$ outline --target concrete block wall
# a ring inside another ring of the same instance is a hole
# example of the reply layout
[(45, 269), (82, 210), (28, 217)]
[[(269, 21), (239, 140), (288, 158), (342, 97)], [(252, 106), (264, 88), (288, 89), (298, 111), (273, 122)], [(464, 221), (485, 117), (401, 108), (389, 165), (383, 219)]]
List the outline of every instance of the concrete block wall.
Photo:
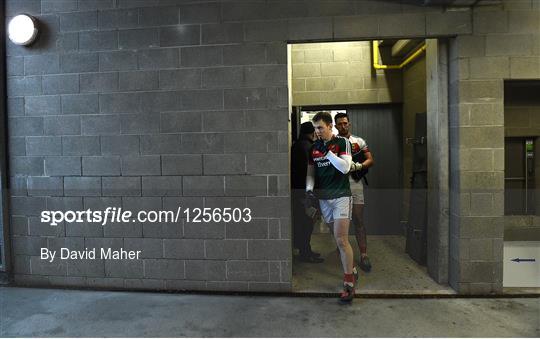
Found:
[(366, 41), (346, 42), (296, 44), (292, 45), (292, 106), (340, 105), (388, 103), (402, 102), (402, 78), (400, 70), (381, 70), (373, 71), (371, 42)]
[(475, 6), (472, 17), (472, 35), (458, 35), (452, 43), (450, 61), (451, 65), (450, 110), (451, 178), (450, 277), (451, 286), (461, 293), (502, 293), (502, 251), (504, 231), (504, 144), (505, 129), (503, 84), (505, 79), (540, 79), (540, 69), (538, 63), (540, 52), (540, 10), (538, 1), (506, 1), (490, 6)]
[[(537, 16), (540, 7), (536, 0), (510, 1), (494, 8), (462, 8), (420, 7), (409, 2), (363, 0), (311, 1), (260, 0), (243, 1), (137, 0), (6, 0), (6, 19), (23, 11), (39, 18), (43, 34), (30, 49), (7, 44), (7, 70), (11, 240), (13, 271), (17, 282), (35, 285), (60, 285), (117, 288), (224, 290), (291, 290), (291, 265), (288, 178), (288, 106), (286, 42), (314, 42), (388, 38), (451, 37), (450, 78), (451, 203), (450, 282), (461, 293), (501, 291), (502, 251), (501, 193), (476, 191), (503, 188), (503, 163), (500, 158), (504, 137), (501, 111), (503, 78), (539, 78), (536, 67), (539, 54)], [(121, 224), (114, 227), (96, 227), (90, 224), (49, 226), (38, 223), (40, 210), (99, 208), (110, 206), (150, 206), (158, 208), (251, 206), (256, 221), (248, 224)], [(146, 258), (126, 265), (100, 262), (60, 263), (47, 264), (36, 257), (40, 247), (143, 247)], [(494, 119), (485, 123), (473, 109), (480, 108)], [(480, 153), (480, 165), (467, 152)], [(486, 204), (496, 207), (487, 212), (480, 207)]]
[[(528, 90), (524, 91), (529, 98), (529, 102), (517, 102), (507, 95), (505, 95), (504, 113), (505, 137), (532, 137), (535, 141), (534, 155), (535, 179), (535, 186), (528, 189), (535, 189), (535, 196), (538, 196), (538, 187), (540, 187), (540, 177), (535, 173), (540, 173), (540, 160), (539, 162), (540, 152), (538, 145), (540, 134), (540, 103), (534, 96), (534, 86)], [(534, 207), (535, 206), (536, 215), (506, 215), (504, 218), (504, 240), (509, 241), (529, 241), (540, 240), (540, 201), (536, 198)]]
[[(270, 32), (235, 16), (249, 10), (239, 3), (222, 4), (217, 1), (134, 1), (130, 0), (72, 1), (9, 0), (7, 4), (7, 19), (22, 12), (37, 16), (42, 31), (40, 39), (31, 47), (7, 46), (11, 226), (14, 278), (17, 283), (36, 285), (69, 285), (112, 288), (272, 291), (289, 290), (291, 285), (288, 162), (287, 53), (284, 35), (275, 41)], [(178, 206), (185, 208), (251, 208), (254, 220), (249, 223), (189, 223), (185, 220), (170, 223), (62, 224), (53, 227), (39, 221), (41, 210), (69, 210), (104, 209), (110, 206), (137, 212), (141, 210), (176, 210)], [(92, 260), (47, 262), (39, 258), (41, 246), (57, 251), (62, 247), (78, 250), (106, 247), (143, 251), (141, 260), (126, 261)]]

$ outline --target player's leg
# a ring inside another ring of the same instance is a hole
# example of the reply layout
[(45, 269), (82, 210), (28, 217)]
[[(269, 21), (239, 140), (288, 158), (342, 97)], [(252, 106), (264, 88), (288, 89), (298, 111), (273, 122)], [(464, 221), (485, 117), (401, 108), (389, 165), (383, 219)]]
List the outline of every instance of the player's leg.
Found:
[(344, 274), (344, 288), (340, 296), (340, 302), (346, 303), (351, 302), (354, 296), (354, 288), (355, 278), (353, 272), (354, 261), (353, 256), (353, 251), (349, 241), (348, 235), (350, 224), (352, 204), (352, 201), (350, 197), (343, 197), (334, 200), (333, 223), (333, 232), (336, 243), (340, 253), (340, 257)]
[(350, 219), (334, 219), (334, 237), (339, 250), (340, 251), (341, 261), (344, 273), (343, 284), (343, 291), (341, 292), (339, 301), (342, 303), (350, 303), (353, 299), (355, 291), (354, 289), (355, 279), (353, 272), (353, 251), (348, 238), (348, 232), (350, 223)]
[(359, 264), (360, 267), (363, 271), (368, 272), (371, 270), (371, 264), (369, 258), (367, 254), (367, 241), (366, 230), (364, 225), (363, 218), (364, 204), (353, 204), (353, 221), (355, 228), (355, 237), (357, 241), (359, 248), (360, 253)]
[(364, 271), (367, 272), (371, 271), (371, 264), (368, 256), (367, 255), (367, 240), (366, 231), (364, 223), (364, 198), (363, 189), (359, 190), (355, 190), (353, 197), (353, 206), (352, 215), (353, 223), (355, 227), (355, 236), (359, 249), (360, 254), (359, 263), (360, 268)]
[(349, 219), (335, 219), (333, 225), (334, 237), (338, 248), (340, 252), (340, 256), (343, 269), (344, 273), (348, 274), (351, 273), (352, 275), (353, 265), (353, 251), (348, 238), (348, 233), (349, 229), (350, 221)]
[(364, 225), (363, 220), (363, 216), (364, 204), (353, 204), (353, 221), (355, 229), (355, 235), (359, 248), (359, 252), (361, 256), (367, 255), (367, 247), (366, 234)]

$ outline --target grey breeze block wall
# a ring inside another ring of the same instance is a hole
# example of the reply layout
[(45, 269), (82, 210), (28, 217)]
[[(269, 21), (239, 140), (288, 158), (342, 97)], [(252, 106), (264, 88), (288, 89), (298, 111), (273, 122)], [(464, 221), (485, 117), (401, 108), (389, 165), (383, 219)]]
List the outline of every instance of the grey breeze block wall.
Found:
[[(23, 12), (36, 15), (43, 27), (41, 39), (29, 49), (8, 44), (9, 145), (11, 188), (11, 222), (15, 281), (22, 284), (67, 285), (124, 288), (271, 291), (289, 290), (291, 277), (289, 214), (287, 64), (285, 37), (273, 43), (270, 31), (260, 31), (257, 24), (249, 25), (237, 22), (246, 11), (237, 12), (234, 4), (199, 1), (54, 1), (12, 0), (7, 3), (7, 16)], [(103, 209), (114, 206), (132, 210), (176, 210), (177, 206), (188, 207), (249, 207), (255, 220), (249, 223), (131, 223), (102, 226), (98, 224), (68, 224), (49, 226), (38, 221), (41, 210), (68, 210)], [(39, 259), (40, 247), (81, 249), (106, 247), (142, 250), (143, 260), (122, 261), (84, 260), (47, 262)]]
[(527, 1), (504, 1), (498, 5), (477, 7), (472, 14), (472, 35), (460, 35), (451, 41), (450, 74), (450, 175), (451, 208), (450, 213), (450, 285), (462, 293), (479, 293), (502, 292), (504, 217), (504, 105), (503, 83), (505, 79), (540, 79), (540, 0)]
[[(133, 288), (223, 290), (291, 290), (291, 266), (288, 176), (288, 135), (286, 41), (323, 41), (397, 37), (435, 37), (460, 35), (452, 41), (451, 71), (451, 168), (452, 179), (450, 283), (463, 294), (501, 288), (502, 227), (497, 227), (500, 208), (471, 213), (479, 197), (464, 190), (480, 187), (503, 187), (500, 161), (465, 167), (464, 154), (471, 149), (500, 157), (503, 138), (502, 126), (472, 119), (474, 106), (490, 113), (473, 117), (498, 117), (497, 109), (502, 103), (502, 77), (539, 77), (529, 70), (538, 65), (537, 31), (533, 30), (538, 1), (509, 1), (488, 11), (415, 6), (406, 1), (296, 1), (274, 0), (246, 1), (128, 0), (6, 0), (6, 18), (21, 12), (37, 15), (43, 26), (41, 39), (29, 49), (7, 44), (11, 238), (15, 280), (22, 284)], [(103, 228), (90, 225), (48, 227), (39, 223), (37, 217), (42, 209), (84, 209), (114, 205), (129, 208), (172, 208), (179, 204), (185, 207), (244, 206), (252, 208), (256, 221), (248, 224), (123, 225)], [(145, 259), (127, 264), (95, 261), (70, 264), (46, 264), (37, 258), (39, 247), (59, 248), (68, 244), (74, 248), (107, 246), (144, 249)], [(489, 193), (495, 204), (499, 195)]]
[(345, 42), (294, 44), (291, 51), (292, 75), (292, 106), (303, 106), (363, 104), (394, 103), (402, 101), (402, 79), (400, 70), (373, 70), (371, 41), (358, 41), (356, 42)]

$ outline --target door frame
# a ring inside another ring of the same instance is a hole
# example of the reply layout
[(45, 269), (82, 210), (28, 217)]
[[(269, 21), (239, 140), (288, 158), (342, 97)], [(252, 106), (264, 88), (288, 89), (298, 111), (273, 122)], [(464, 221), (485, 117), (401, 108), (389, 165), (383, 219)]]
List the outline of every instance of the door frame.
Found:
[[(450, 245), (450, 217), (451, 213), (450, 198), (450, 128), (449, 111), (450, 66), (450, 57), (451, 47), (449, 38), (441, 37), (420, 37), (426, 40), (426, 92), (427, 120), (428, 160), (427, 250), (427, 273), (439, 284), (450, 285), (450, 260), (452, 249)], [(288, 84), (289, 128), (289, 141), (291, 141), (291, 114), (293, 106), (292, 99), (292, 57), (291, 48), (292, 44), (303, 43), (308, 41), (287, 41)], [(350, 39), (346, 41), (371, 41), (379, 37)], [(315, 41), (319, 43), (339, 41), (330, 39)], [(289, 227), (292, 233), (292, 222)], [(291, 259), (293, 254), (291, 245)], [(456, 248), (454, 252), (460, 249)]]
[(426, 89), (428, 164), (427, 245), (427, 264), (428, 274), (439, 284), (449, 284), (450, 242), (450, 197), (449, 193), (450, 177), (449, 106), (449, 55), (450, 51), (448, 39), (426, 39)]

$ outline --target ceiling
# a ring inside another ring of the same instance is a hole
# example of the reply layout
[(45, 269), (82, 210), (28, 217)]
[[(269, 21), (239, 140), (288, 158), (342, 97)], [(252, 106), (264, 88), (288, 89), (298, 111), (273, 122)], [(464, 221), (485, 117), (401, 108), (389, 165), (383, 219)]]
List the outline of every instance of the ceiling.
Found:
[(406, 3), (427, 6), (473, 6), (484, 3), (489, 4), (497, 3), (502, 0), (402, 0), (402, 3)]
[(471, 6), (475, 4), (476, 0), (423, 0), (424, 5), (446, 5), (465, 6)]

